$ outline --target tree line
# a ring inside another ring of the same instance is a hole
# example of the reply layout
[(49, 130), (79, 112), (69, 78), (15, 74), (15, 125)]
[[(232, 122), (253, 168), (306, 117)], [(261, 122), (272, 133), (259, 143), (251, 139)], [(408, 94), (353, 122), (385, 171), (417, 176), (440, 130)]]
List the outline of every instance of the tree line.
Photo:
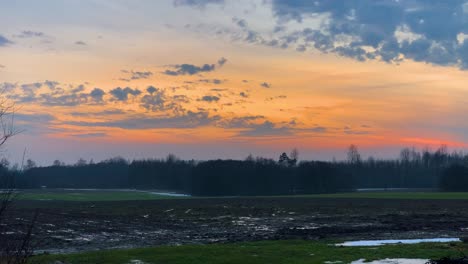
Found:
[(426, 149), (420, 151), (413, 148), (405, 148), (401, 150), (399, 159), (383, 160), (373, 158), (363, 159), (356, 146), (352, 145), (347, 149), (347, 160), (326, 162), (318, 161), (299, 161), (297, 149), (288, 154), (282, 152), (277, 160), (249, 156), (243, 160), (214, 160), (204, 161), (182, 160), (171, 154), (166, 159), (154, 159), (129, 161), (118, 157), (95, 163), (80, 159), (76, 164), (68, 165), (56, 160), (51, 166), (37, 167), (30, 159), (22, 169), (14, 166), (9, 167), (7, 161), (0, 161), (0, 174), (12, 178), (16, 188), (126, 188), (167, 190), (200, 196), (274, 195), (322, 193), (349, 191), (359, 188), (440, 188), (444, 190), (468, 190), (468, 156), (460, 152), (449, 153), (445, 145), (434, 151)]

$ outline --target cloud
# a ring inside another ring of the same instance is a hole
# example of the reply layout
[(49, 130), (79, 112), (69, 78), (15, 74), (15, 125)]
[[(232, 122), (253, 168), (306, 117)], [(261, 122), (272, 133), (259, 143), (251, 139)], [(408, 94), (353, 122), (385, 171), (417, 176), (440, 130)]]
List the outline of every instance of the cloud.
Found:
[(308, 130), (315, 133), (323, 133), (327, 132), (327, 128), (325, 127), (319, 126), (315, 126), (317, 127), (313, 127), (309, 129)]
[(94, 88), (90, 93), (90, 97), (96, 102), (101, 102), (103, 101), (103, 97), (105, 94), (105, 93), (102, 89), (98, 88)]
[(146, 90), (149, 94), (152, 94), (158, 91), (158, 89), (153, 86), (148, 86)]
[(142, 71), (134, 71), (130, 72), (132, 73), (131, 79), (134, 80), (142, 79), (146, 79), (152, 76), (153, 74), (152, 72), (148, 71), (140, 72)]
[(199, 8), (203, 8), (207, 6), (205, 5), (212, 4), (224, 4), (224, 0), (175, 0), (173, 2), (175, 7), (176, 6), (189, 6)]
[(19, 34), (14, 36), (18, 38), (32, 38), (37, 37), (39, 38), (47, 36), (42, 32), (28, 30), (24, 30)]
[(5, 46), (14, 43), (2, 35), (0, 35), (0, 47)]
[(20, 113), (14, 113), (14, 126), (17, 131), (21, 131), (21, 133), (25, 133), (35, 135), (39, 133), (49, 131), (52, 129), (47, 127), (51, 125), (51, 124), (56, 118), (49, 114), (24, 113), (18, 112)]
[(261, 115), (252, 115), (248, 116), (234, 117), (230, 119), (227, 119), (219, 123), (218, 125), (224, 128), (251, 128), (257, 125), (259, 121), (264, 121), (265, 117)]
[(198, 82), (206, 83), (215, 84), (221, 84), (226, 81), (218, 79), (217, 79), (199, 79)]
[(249, 97), (247, 93), (245, 92), (240, 92), (239, 95), (240, 96), (244, 98), (248, 98)]
[[(285, 34), (275, 36), (277, 41), (286, 45), (295, 45), (299, 51), (304, 51), (305, 47), (310, 46), (325, 53), (335, 53), (341, 56), (353, 58), (360, 61), (377, 60), (393, 63), (406, 59), (444, 66), (454, 66), (464, 69), (468, 69), (467, 40), (460, 41), (460, 35), (468, 33), (468, 7), (465, 1), (458, 0), (450, 1), (428, 1), (424, 0), (402, 1), (380, 0), (382, 1), (367, 0), (331, 1), (322, 0), (316, 1), (292, 1), (272, 0), (272, 9), (279, 25), (285, 25), (289, 21), (294, 21), (302, 25), (302, 29), (289, 32)], [(321, 17), (323, 18), (318, 28), (310, 27), (304, 21), (312, 17)]]
[(269, 97), (264, 100), (267, 101), (272, 101), (278, 99), (285, 99), (288, 97), (285, 95), (278, 95), (280, 96)]
[(0, 92), (10, 93), (17, 88), (18, 85), (16, 83), (2, 82), (4, 83), (0, 83)]
[(191, 65), (193, 64), (182, 64), (174, 65), (172, 66), (173, 70), (167, 70), (163, 72), (164, 74), (173, 76), (186, 75), (191, 75), (198, 74), (204, 72), (209, 72), (214, 71), (217, 67), (221, 67), (228, 61), (224, 58), (222, 58), (218, 60), (217, 64), (205, 64), (201, 66)]
[(259, 124), (252, 125), (249, 129), (239, 132), (239, 136), (255, 137), (262, 136), (284, 136), (291, 135), (293, 132), (291, 128), (287, 126), (279, 126), (270, 121), (264, 121), (263, 123)]
[(227, 59), (223, 57), (218, 60), (218, 64), (221, 68), (227, 61)]
[(55, 90), (55, 89), (59, 84), (59, 82), (46, 80), (43, 84), (49, 88), (51, 90)]
[(210, 102), (216, 102), (220, 100), (221, 99), (217, 96), (213, 96), (208, 95), (204, 96), (200, 99), (201, 101)]
[(130, 116), (130, 117), (124, 119), (99, 122), (89, 122), (71, 121), (65, 122), (70, 125), (88, 127), (115, 127), (125, 129), (152, 129), (175, 128), (194, 128), (211, 125), (221, 118), (218, 116), (210, 116), (208, 112), (195, 112), (189, 111), (181, 115), (173, 116), (160, 116), (152, 117), (141, 115)]
[(73, 44), (78, 45), (85, 46), (88, 44), (83, 41), (77, 41)]
[(133, 89), (129, 87), (127, 87), (123, 89), (120, 87), (119, 87), (112, 89), (109, 93), (118, 101), (127, 101), (129, 97), (129, 95), (137, 96), (141, 94), (141, 91), (135, 88), (136, 89)]
[(147, 110), (156, 111), (161, 111), (166, 110), (166, 106), (165, 104), (167, 100), (164, 90), (156, 88), (152, 86), (150, 86), (146, 89), (149, 94), (143, 96), (141, 100), (141, 104), (140, 105)]
[[(346, 134), (351, 135), (364, 135), (371, 134), (371, 132), (367, 130), (357, 130), (350, 128), (352, 127), (346, 126), (343, 128), (343, 132)], [(361, 126), (361, 128), (366, 128), (368, 127)]]
[(214, 70), (216, 65), (212, 64), (205, 64), (202, 66), (197, 66), (189, 64), (182, 64), (180, 65), (175, 65), (173, 66), (175, 70), (166, 70), (163, 74), (175, 76), (182, 75), (192, 75), (197, 74), (201, 72), (209, 72)]
[(107, 134), (102, 132), (98, 132), (94, 133), (88, 133), (78, 134), (74, 134), (70, 135), (73, 137), (82, 138), (88, 138), (103, 137), (107, 136)]
[[(60, 83), (55, 81), (47, 80), (43, 82), (29, 83), (20, 85), (11, 83), (4, 83), (0, 84), (0, 88), (8, 92), (8, 98), (18, 103), (28, 103), (35, 102), (42, 105), (49, 106), (76, 106), (84, 104), (100, 104), (104, 103), (103, 97), (105, 93), (101, 88), (95, 88), (90, 92), (85, 92), (86, 88), (85, 85), (81, 84), (77, 86), (70, 85), (66, 85), (67, 90), (61, 88)], [(40, 89), (47, 86), (48, 90)]]
[(107, 109), (109, 110), (105, 110), (98, 112), (71, 112), (70, 115), (79, 117), (83, 117), (108, 116), (122, 115), (126, 113), (126, 112), (120, 109)]
[(153, 74), (151, 71), (134, 71), (122, 70), (122, 72), (130, 74), (131, 75), (127, 78), (120, 78), (120, 80), (129, 82), (129, 81), (133, 80), (146, 79), (150, 78)]
[(88, 96), (90, 95), (83, 93), (71, 93), (73, 94), (68, 94), (56, 96), (54, 96), (50, 94), (41, 94), (39, 97), (40, 102), (42, 105), (51, 106), (76, 106), (87, 103), (88, 101)]
[(271, 84), (266, 82), (264, 82), (259, 85), (265, 88), (271, 88)]

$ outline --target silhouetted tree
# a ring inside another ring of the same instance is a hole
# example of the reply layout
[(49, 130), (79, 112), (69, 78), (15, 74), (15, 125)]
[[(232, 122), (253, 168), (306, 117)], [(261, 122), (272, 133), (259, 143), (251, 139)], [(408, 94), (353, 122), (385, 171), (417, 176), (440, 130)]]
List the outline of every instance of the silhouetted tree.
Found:
[(278, 162), (279, 164), (284, 165), (289, 165), (289, 160), (290, 160), (288, 156), (284, 151), (280, 156)]
[(356, 146), (353, 144), (348, 147), (347, 154), (348, 162), (352, 164), (357, 164), (361, 163), (361, 156), (358, 150), (357, 146)]
[(27, 159), (26, 163), (24, 167), (24, 170), (29, 170), (36, 167), (37, 166), (35, 161), (31, 160), (32, 159)]

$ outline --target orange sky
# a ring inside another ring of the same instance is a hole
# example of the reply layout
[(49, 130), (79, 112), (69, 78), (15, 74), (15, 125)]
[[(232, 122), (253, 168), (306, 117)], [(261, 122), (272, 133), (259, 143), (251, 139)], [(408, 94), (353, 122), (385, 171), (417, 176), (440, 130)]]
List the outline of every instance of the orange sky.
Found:
[[(311, 16), (301, 22), (294, 21), (282, 22), (274, 2), (270, 5), (254, 1), (238, 4), (229, 1), (220, 6), (199, 1), (192, 7), (183, 1), (154, 3), (136, 1), (134, 8), (126, 9), (126, 4), (109, 1), (87, 1), (71, 4), (59, 17), (43, 19), (65, 5), (46, 1), (37, 9), (46, 10), (41, 14), (31, 14), (23, 8), (26, 3), (6, 4), (0, 13), (9, 22), (9, 26), (0, 26), (0, 35), (9, 41), (0, 44), (0, 76), (5, 97), (17, 105), (16, 127), (24, 131), (9, 142), (7, 156), (18, 161), (24, 148), (28, 149), (27, 154), (45, 165), (58, 158), (71, 162), (81, 157), (99, 159), (119, 155), (129, 158), (163, 157), (170, 151), (184, 158), (204, 159), (214, 157), (241, 158), (250, 154), (276, 157), (278, 153), (297, 147), (305, 158), (327, 159), (343, 157), (344, 149), (350, 144), (357, 144), (364, 153), (384, 157), (396, 156), (402, 146), (433, 147), (445, 144), (454, 149), (465, 149), (468, 142), (464, 113), (468, 110), (468, 74), (457, 65), (443, 65), (422, 59), (415, 60), (401, 50), (402, 60), (386, 62), (381, 59), (359, 60), (355, 58), (308, 47), (306, 51), (298, 51), (300, 44), (281, 48), (267, 42), (267, 37), (275, 37), (272, 27), (282, 25), (292, 30), (300, 27), (323, 28), (318, 16)], [(129, 17), (128, 22), (105, 14), (105, 10)], [(147, 10), (151, 7), (161, 17), (152, 19)], [(244, 35), (254, 30), (256, 34), (253, 42)], [(45, 80), (57, 82), (51, 87)], [(249, 23), (239, 23), (242, 18)], [(86, 14), (82, 20), (78, 14)]]

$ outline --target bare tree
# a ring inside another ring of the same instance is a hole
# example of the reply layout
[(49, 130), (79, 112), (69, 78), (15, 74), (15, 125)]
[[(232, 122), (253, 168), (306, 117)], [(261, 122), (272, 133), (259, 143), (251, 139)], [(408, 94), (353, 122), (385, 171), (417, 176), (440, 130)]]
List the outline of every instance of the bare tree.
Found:
[[(14, 188), (14, 179), (9, 173), (5, 173), (0, 176), (0, 263), (11, 264), (21, 264), (26, 263), (28, 258), (32, 254), (31, 243), (32, 228), (36, 219), (37, 212), (30, 223), (15, 223), (11, 221), (12, 206), (17, 194)], [(11, 104), (4, 97), (0, 99), (0, 148), (13, 136), (20, 132), (15, 130), (13, 125), (14, 119), (15, 106)], [(8, 166), (4, 160), (2, 160), (2, 166)]]
[(348, 162), (352, 164), (360, 164), (361, 162), (361, 156), (356, 145), (353, 144), (348, 147), (347, 154)]

